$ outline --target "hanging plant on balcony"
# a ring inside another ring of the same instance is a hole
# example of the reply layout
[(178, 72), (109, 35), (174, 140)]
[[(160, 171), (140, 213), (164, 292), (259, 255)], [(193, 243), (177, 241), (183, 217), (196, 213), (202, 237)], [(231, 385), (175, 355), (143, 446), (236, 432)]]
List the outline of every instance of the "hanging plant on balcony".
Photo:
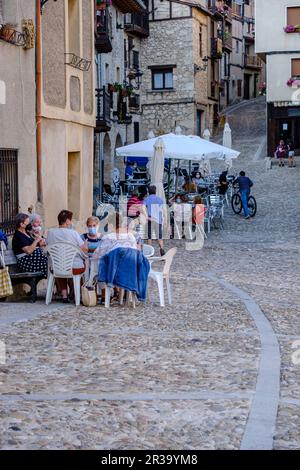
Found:
[(288, 26), (284, 27), (284, 31), (287, 33), (296, 33), (296, 32), (300, 33), (300, 25), (286, 25)]
[(295, 78), (291, 77), (287, 82), (287, 86), (292, 87), (300, 87), (300, 78)]

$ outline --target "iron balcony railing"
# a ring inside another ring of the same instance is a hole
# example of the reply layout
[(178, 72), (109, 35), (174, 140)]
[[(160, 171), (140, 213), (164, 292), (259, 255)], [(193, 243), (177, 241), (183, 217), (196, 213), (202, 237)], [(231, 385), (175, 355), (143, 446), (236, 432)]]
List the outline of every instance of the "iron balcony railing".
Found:
[(110, 95), (105, 86), (101, 88), (97, 88), (96, 91), (96, 132), (106, 132), (110, 130), (111, 126), (111, 119), (110, 115), (111, 111), (111, 99)]
[(232, 49), (232, 34), (227, 32), (225, 32), (224, 35), (223, 48), (231, 51)]
[(260, 58), (258, 56), (254, 55), (249, 55), (245, 54), (244, 57), (244, 66), (248, 68), (259, 68), (259, 70), (262, 66), (262, 62)]
[(149, 36), (149, 20), (148, 13), (133, 13), (129, 14), (126, 14), (124, 23), (125, 31), (130, 32), (138, 36), (145, 37)]
[(221, 59), (222, 57), (222, 40), (219, 38), (211, 38), (211, 57), (214, 59)]
[(96, 15), (95, 38), (95, 46), (98, 53), (108, 53), (112, 51), (112, 19), (108, 8), (104, 10), (96, 10)]

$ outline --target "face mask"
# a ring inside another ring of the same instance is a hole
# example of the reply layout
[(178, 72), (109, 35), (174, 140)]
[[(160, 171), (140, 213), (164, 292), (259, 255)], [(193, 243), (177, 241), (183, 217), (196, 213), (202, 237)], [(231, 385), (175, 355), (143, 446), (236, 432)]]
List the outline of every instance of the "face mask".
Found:
[(176, 200), (176, 203), (180, 203), (181, 201), (180, 197), (179, 199), (178, 197)]
[(42, 231), (42, 227), (41, 226), (37, 226), (32, 228), (34, 232), (38, 232)]
[(89, 227), (88, 229), (88, 233), (91, 235), (96, 235), (97, 233), (97, 228), (95, 227)]

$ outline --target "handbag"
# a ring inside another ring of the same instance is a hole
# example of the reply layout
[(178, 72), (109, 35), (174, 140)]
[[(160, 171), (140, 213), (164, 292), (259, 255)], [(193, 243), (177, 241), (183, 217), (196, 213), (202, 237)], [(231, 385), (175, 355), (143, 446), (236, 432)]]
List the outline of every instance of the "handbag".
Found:
[(8, 269), (5, 264), (4, 255), (3, 243), (1, 241), (0, 243), (0, 294), (0, 298), (4, 298), (9, 296), (13, 294), (13, 289)]
[(89, 307), (93, 307), (97, 305), (97, 297), (96, 292), (95, 285), (90, 287), (83, 285), (81, 288), (81, 292), (82, 302), (84, 306)]

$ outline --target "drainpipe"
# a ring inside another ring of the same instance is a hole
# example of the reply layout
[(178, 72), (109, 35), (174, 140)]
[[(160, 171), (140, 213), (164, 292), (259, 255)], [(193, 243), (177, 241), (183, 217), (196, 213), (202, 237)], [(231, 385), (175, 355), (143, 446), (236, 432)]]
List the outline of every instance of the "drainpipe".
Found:
[(42, 93), (42, 56), (41, 33), (41, 5), (40, 0), (36, 0), (36, 145), (37, 167), (37, 199), (38, 203), (43, 203), (42, 179), (42, 145), (41, 122), (41, 115)]

